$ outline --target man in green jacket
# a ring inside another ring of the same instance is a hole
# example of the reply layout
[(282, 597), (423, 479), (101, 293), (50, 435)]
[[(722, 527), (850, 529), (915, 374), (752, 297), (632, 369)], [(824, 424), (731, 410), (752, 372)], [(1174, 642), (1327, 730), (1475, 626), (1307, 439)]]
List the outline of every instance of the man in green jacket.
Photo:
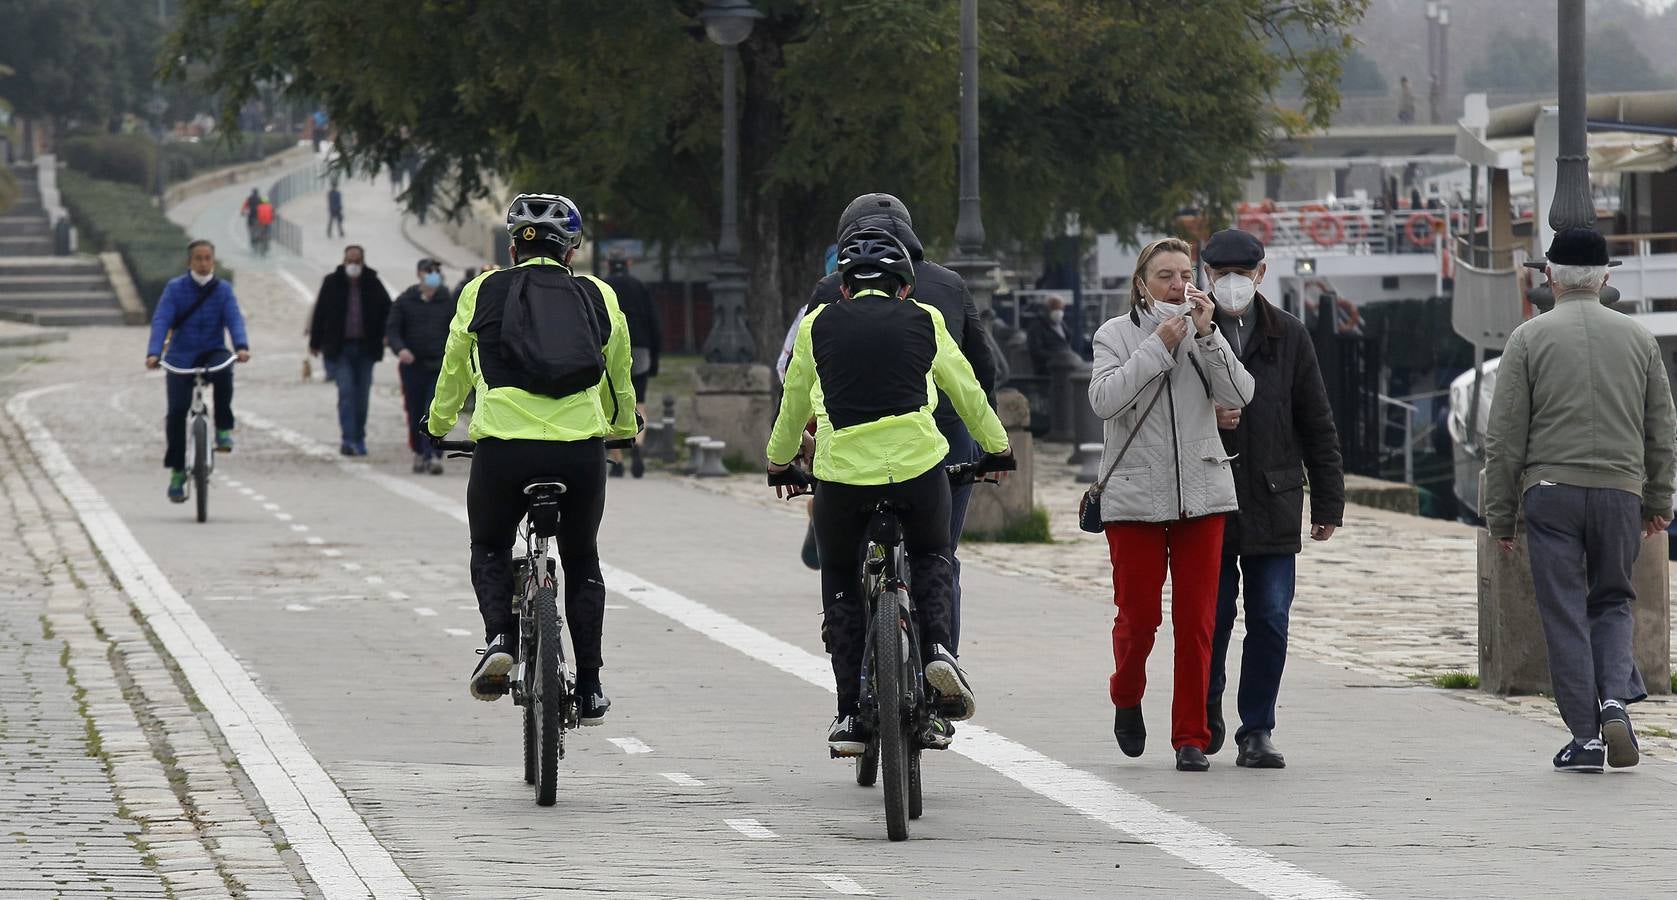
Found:
[(1515, 328), (1501, 357), (1487, 435), (1484, 510), (1490, 532), (1504, 552), (1513, 552), (1521, 504), (1537, 603), (1545, 635), (1554, 697), (1573, 740), (1554, 757), (1554, 766), (1563, 771), (1602, 772), (1604, 762), (1618, 768), (1637, 764), (1639, 751), (1626, 706), (1647, 696), (1632, 655), (1632, 568), (1643, 540), (1671, 524), (1677, 419), (1668, 378), (1656, 340), (1639, 322), (1600, 304), (1609, 262), (1605, 239), (1592, 229), (1572, 228), (1557, 232), (1547, 254), (1546, 273), (1557, 295), (1554, 309)]

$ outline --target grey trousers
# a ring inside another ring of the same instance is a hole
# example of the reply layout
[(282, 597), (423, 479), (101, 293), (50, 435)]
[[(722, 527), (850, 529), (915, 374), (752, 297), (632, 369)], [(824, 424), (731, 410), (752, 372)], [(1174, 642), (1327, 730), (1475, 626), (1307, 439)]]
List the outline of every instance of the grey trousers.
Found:
[(1553, 693), (1563, 720), (1575, 739), (1585, 741), (1599, 737), (1599, 702), (1611, 699), (1627, 703), (1646, 699), (1645, 685), (1633, 659), (1632, 569), (1641, 544), (1641, 497), (1621, 490), (1540, 484), (1525, 492), (1524, 501), (1527, 542), (1537, 604), (1546, 640)]

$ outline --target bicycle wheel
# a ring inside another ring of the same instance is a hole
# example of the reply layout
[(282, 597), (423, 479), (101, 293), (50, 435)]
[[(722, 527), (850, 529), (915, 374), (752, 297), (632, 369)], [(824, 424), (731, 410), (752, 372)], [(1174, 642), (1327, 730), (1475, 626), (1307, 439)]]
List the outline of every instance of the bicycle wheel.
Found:
[(875, 657), (875, 693), (878, 704), (878, 742), (888, 837), (893, 841), (906, 840), (909, 832), (908, 800), (909, 736), (905, 714), (904, 643), (897, 592), (889, 591), (877, 597), (872, 626)]
[(923, 813), (922, 782), (922, 751), (918, 746), (910, 750), (908, 765), (908, 813), (910, 819), (919, 819)]
[(538, 805), (551, 806), (555, 803), (557, 766), (561, 752), (564, 688), (562, 681), (559, 644), (560, 637), (555, 588), (540, 587), (534, 597), (536, 627), (534, 656), (528, 669), (533, 677), (529, 698), (533, 711), (534, 729), (537, 739), (534, 743), (538, 753), (535, 781)]
[(209, 427), (207, 419), (203, 417), (195, 417), (192, 423), (191, 448), (191, 474), (195, 496), (196, 520), (201, 523), (207, 521), (207, 505), (209, 474)]
[(877, 737), (869, 740), (863, 754), (856, 758), (856, 780), (859, 786), (870, 787), (876, 783), (878, 771), (880, 751)]
[[(535, 785), (539, 757), (533, 699), (528, 691), (531, 685), (531, 667), (526, 666), (520, 673), (521, 682), (517, 687), (522, 721), (524, 777), (527, 784)], [(522, 614), (523, 598), (530, 587), (526, 582), (527, 561), (522, 558), (514, 559), (514, 578), (515, 594), (512, 607), (515, 622), (519, 630), (517, 640), (518, 660), (523, 661), (535, 659), (533, 636), (534, 629), (530, 628)]]

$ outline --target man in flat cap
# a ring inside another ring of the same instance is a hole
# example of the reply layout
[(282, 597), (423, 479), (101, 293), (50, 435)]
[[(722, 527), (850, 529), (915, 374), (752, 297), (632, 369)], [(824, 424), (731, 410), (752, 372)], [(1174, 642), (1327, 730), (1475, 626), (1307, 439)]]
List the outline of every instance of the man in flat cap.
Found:
[(1521, 508), (1538, 609), (1546, 640), (1553, 695), (1572, 740), (1552, 760), (1557, 770), (1599, 773), (1605, 764), (1623, 768), (1639, 762), (1637, 742), (1626, 707), (1647, 697), (1633, 658), (1632, 569), (1643, 541), (1671, 523), (1677, 414), (1657, 341), (1641, 323), (1600, 303), (1610, 263), (1604, 238), (1592, 228), (1568, 228), (1555, 233), (1543, 267), (1556, 297), (1553, 308), (1515, 328), (1500, 360), (1486, 441), (1484, 511), (1490, 533), (1505, 552), (1513, 552)]
[(1263, 243), (1243, 230), (1223, 230), (1211, 236), (1201, 252), (1217, 307), (1213, 320), (1255, 381), (1254, 398), (1243, 410), (1216, 410), (1222, 439), (1234, 475), (1239, 511), (1229, 515), (1225, 526), (1217, 617), (1213, 640), (1208, 707), (1212, 754), (1220, 750), (1225, 733), (1222, 709), (1227, 651), (1242, 598), (1246, 625), (1238, 690), (1237, 766), (1249, 768), (1284, 768), (1285, 760), (1272, 741), (1279, 687), (1286, 657), (1290, 608), (1294, 595), (1296, 559), (1302, 549), (1301, 526), (1306, 478), (1310, 488), (1310, 534), (1314, 541), (1327, 541), (1342, 522), (1344, 483), (1338, 436), (1310, 336), (1300, 320), (1269, 303), (1257, 290), (1266, 272)]

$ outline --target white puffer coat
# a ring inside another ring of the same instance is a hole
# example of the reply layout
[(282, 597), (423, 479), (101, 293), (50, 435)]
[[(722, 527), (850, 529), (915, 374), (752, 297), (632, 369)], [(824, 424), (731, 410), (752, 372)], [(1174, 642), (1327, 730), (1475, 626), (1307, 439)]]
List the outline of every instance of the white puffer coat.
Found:
[[(1230, 467), (1217, 427), (1213, 403), (1232, 409), (1244, 407), (1252, 397), (1253, 381), (1217, 328), (1209, 336), (1184, 338), (1172, 354), (1154, 332), (1161, 320), (1155, 313), (1139, 309), (1107, 321), (1095, 334), (1089, 398), (1095, 413), (1105, 420), (1101, 475), (1107, 473), (1131, 432), (1141, 429), (1108, 482), (1100, 503), (1102, 521), (1165, 522), (1237, 510), (1237, 500)], [(1157, 395), (1163, 393), (1144, 421), (1138, 421)]]

